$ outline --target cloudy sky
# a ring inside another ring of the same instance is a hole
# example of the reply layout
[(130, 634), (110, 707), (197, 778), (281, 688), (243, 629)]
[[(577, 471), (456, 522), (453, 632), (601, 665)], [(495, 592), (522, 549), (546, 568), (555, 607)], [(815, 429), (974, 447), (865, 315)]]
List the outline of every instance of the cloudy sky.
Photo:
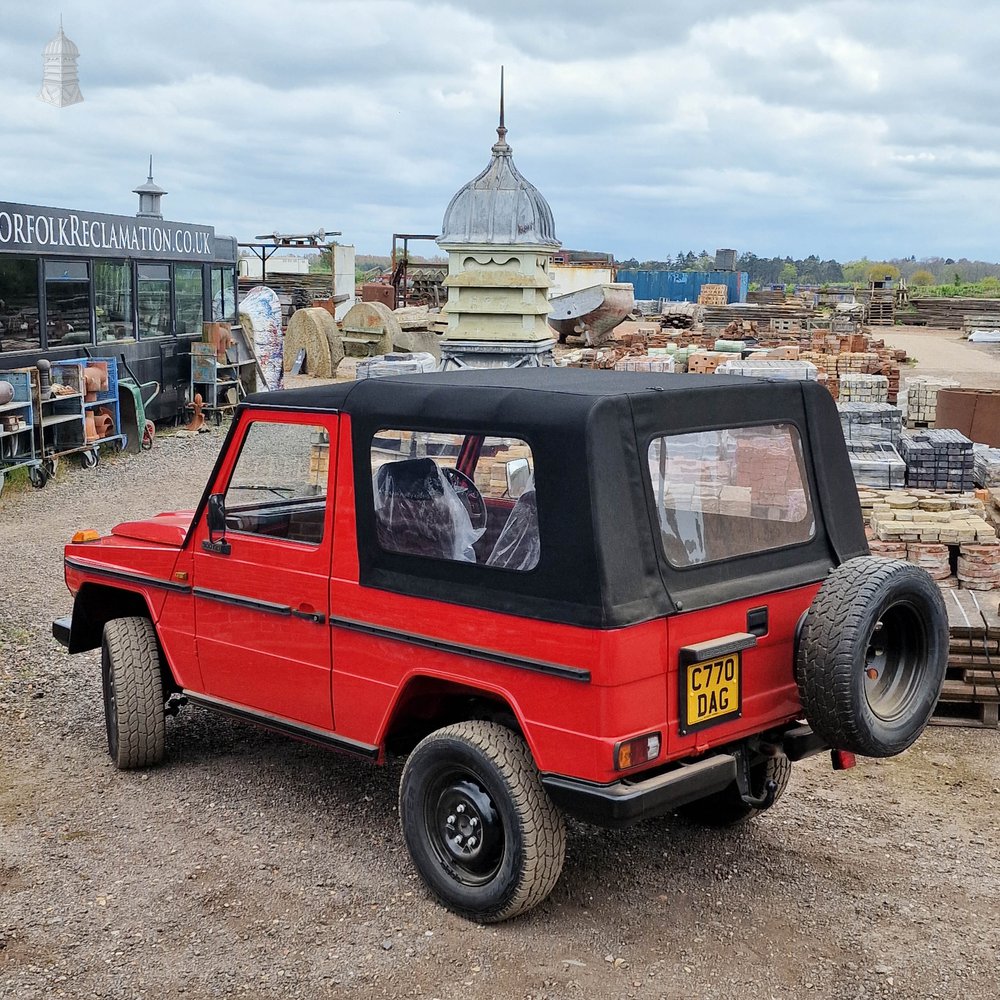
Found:
[[(627, 2), (504, 0), (500, 3), (313, 0), (164, 3), (0, 0), (0, 200), (130, 214), (151, 152), (168, 219), (209, 224), (242, 240), (267, 232), (337, 229), (362, 252), (388, 253), (392, 232), (437, 232), (450, 195), (485, 166), (495, 134), (499, 65), (506, 65), (508, 137), (520, 170), (546, 195), (563, 245), (645, 259), (730, 246), (764, 256), (883, 257), (917, 254), (1000, 260), (1000, 79), (994, 71), (1000, 39), (1000, 1), (986, 0), (968, 8), (930, 2)], [(58, 110), (39, 101), (43, 49), (63, 13), (66, 34), (78, 45), (83, 104)]]

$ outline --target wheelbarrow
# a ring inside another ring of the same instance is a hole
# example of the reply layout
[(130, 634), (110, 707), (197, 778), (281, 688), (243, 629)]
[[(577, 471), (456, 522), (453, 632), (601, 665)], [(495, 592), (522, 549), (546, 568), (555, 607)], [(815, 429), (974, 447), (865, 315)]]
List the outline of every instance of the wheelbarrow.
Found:
[(155, 424), (146, 417), (146, 407), (161, 391), (160, 383), (156, 381), (140, 383), (126, 363), (127, 377), (118, 377), (121, 431), (126, 435), (125, 450), (131, 453), (137, 453), (141, 450), (148, 450), (152, 449), (155, 432)]

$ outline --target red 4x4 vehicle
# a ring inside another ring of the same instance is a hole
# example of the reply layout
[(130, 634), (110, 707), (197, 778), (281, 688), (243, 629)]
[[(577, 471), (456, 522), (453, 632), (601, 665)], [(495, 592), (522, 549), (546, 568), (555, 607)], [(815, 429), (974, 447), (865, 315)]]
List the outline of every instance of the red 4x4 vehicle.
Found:
[(678, 809), (705, 823), (732, 823), (770, 806), (785, 787), (792, 762), (829, 747), (842, 765), (851, 753), (886, 757), (913, 743), (931, 715), (943, 677), (947, 635), (942, 597), (927, 575), (912, 565), (870, 557), (836, 408), (826, 391), (813, 383), (538, 369), (477, 371), (387, 379), (260, 394), (241, 404), (198, 510), (117, 525), (107, 537), (66, 546), (66, 580), (75, 598), (72, 617), (55, 622), (54, 632), (72, 653), (101, 646), (109, 752), (122, 769), (156, 764), (164, 755), (165, 715), (190, 702), (377, 762), (388, 752), (409, 752), (400, 788), (400, 822), (416, 868), (436, 897), (461, 914), (483, 921), (503, 920), (542, 901), (557, 881), (565, 854), (562, 811), (602, 824), (623, 825)]

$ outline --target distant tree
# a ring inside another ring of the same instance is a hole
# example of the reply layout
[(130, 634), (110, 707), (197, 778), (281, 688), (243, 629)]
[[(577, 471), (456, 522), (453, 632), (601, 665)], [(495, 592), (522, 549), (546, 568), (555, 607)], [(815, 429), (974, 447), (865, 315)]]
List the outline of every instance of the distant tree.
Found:
[(794, 263), (788, 261), (783, 264), (779, 273), (779, 282), (787, 286), (795, 283), (798, 277), (798, 272)]
[(935, 284), (936, 280), (934, 274), (929, 270), (925, 268), (920, 268), (911, 275), (910, 282), (912, 285), (927, 286), (931, 286)]
[(859, 260), (846, 263), (842, 267), (843, 276), (845, 281), (856, 283), (868, 280), (867, 276), (871, 263), (866, 257)]
[(984, 291), (989, 292), (995, 295), (998, 292), (1000, 292), (1000, 278), (991, 275), (984, 278), (979, 282), (980, 286)]
[(896, 265), (886, 262), (877, 262), (869, 265), (866, 275), (867, 280), (872, 281), (880, 281), (885, 279), (898, 280), (900, 276), (900, 270)]

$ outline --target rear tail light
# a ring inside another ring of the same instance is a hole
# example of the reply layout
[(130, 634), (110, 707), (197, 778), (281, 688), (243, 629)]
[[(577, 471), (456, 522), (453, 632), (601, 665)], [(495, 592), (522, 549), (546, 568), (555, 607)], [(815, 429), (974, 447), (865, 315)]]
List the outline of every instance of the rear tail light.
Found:
[(661, 737), (659, 732), (654, 732), (616, 744), (614, 752), (615, 766), (617, 770), (626, 770), (654, 760), (659, 756), (661, 748)]
[(844, 770), (852, 768), (856, 765), (856, 755), (849, 751), (833, 749), (831, 752), (832, 765), (834, 770)]

